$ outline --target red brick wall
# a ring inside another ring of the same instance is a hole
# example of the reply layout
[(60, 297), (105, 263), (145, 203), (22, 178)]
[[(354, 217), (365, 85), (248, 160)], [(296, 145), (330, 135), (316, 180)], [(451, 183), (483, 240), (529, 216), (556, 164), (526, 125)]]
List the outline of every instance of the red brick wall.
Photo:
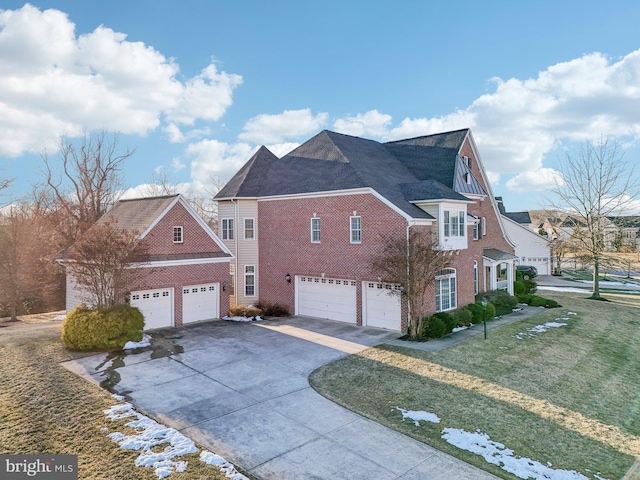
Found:
[[(145, 238), (148, 244), (149, 254), (170, 254), (193, 253), (218, 252), (222, 250), (211, 237), (207, 234), (196, 220), (191, 215), (182, 204), (178, 202), (154, 227)], [(183, 243), (173, 243), (173, 226), (183, 226)]]
[[(293, 278), (297, 275), (319, 276), (324, 273), (327, 278), (339, 278), (357, 281), (356, 296), (357, 325), (362, 325), (362, 281), (376, 281), (378, 276), (368, 268), (370, 260), (380, 249), (386, 236), (406, 236), (406, 220), (371, 194), (269, 201), (259, 201), (258, 228), (260, 241), (259, 260), (260, 301), (285, 304), (292, 314), (294, 313), (294, 280), (288, 285), (284, 277), (288, 272)], [(362, 243), (350, 244), (350, 218), (354, 213), (361, 218)], [(310, 243), (310, 220), (315, 214), (321, 219), (321, 244)]]
[(185, 286), (212, 283), (220, 283), (220, 316), (227, 315), (229, 308), (229, 289), (222, 291), (222, 284), (225, 280), (229, 284), (229, 262), (223, 262), (218, 263), (137, 269), (135, 276), (130, 282), (130, 291), (150, 289), (174, 288), (174, 326), (182, 326), (182, 288)]

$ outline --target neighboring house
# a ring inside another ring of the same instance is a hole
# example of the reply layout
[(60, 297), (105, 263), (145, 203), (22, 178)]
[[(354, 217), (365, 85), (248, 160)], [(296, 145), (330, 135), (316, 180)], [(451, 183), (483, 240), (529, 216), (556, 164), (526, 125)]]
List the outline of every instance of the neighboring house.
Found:
[(522, 265), (531, 265), (536, 267), (540, 275), (550, 275), (552, 271), (551, 242), (546, 238), (534, 232), (528, 228), (506, 216), (503, 215), (503, 221), (508, 237), (515, 246), (515, 254), (518, 258), (515, 264)]
[[(141, 275), (135, 275), (135, 284), (129, 285), (130, 304), (141, 309), (145, 317), (145, 329), (182, 325), (191, 322), (219, 317), (227, 314), (229, 306), (229, 295), (227, 289), (229, 281), (229, 263), (233, 255), (187, 201), (180, 194), (160, 197), (120, 200), (96, 223), (109, 222), (120, 227), (140, 232), (140, 239), (144, 239), (148, 247), (148, 259), (138, 267), (144, 269)], [(91, 306), (92, 300), (75, 282), (71, 275), (67, 275), (66, 309), (67, 313), (82, 302)]]
[(496, 197), (496, 201), (498, 205), (498, 208), (501, 214), (502, 215), (526, 228), (527, 228), (533, 231), (537, 231), (536, 227), (533, 223), (528, 211), (518, 212), (506, 212), (503, 202), (502, 197)]
[(608, 217), (608, 220), (612, 222), (617, 228), (616, 236), (619, 237), (620, 244), (631, 248), (637, 250), (640, 245), (640, 216), (631, 215), (633, 216), (626, 216)]
[(386, 143), (341, 134), (325, 130), (280, 159), (262, 146), (216, 196), (219, 208), (219, 236), (235, 257), (231, 262), (232, 304), (282, 303), (293, 313), (397, 330), (406, 331), (408, 323), (407, 304), (388, 292), (397, 288), (370, 268), (371, 259), (379, 253), (387, 238), (406, 239), (411, 230), (421, 229), (436, 235), (442, 249), (450, 252), (454, 264), (436, 277), (430, 303), (432, 312), (451, 310), (472, 302), (476, 293), (501, 287), (512, 293), (514, 276), (514, 247), (506, 238), (503, 224), (470, 130), (466, 129)]

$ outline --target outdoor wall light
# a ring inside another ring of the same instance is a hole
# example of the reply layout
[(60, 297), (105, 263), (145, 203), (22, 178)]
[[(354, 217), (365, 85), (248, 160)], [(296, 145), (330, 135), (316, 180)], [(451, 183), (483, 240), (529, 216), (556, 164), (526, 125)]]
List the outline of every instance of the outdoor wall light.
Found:
[(288, 272), (285, 276), (285, 279), (288, 284), (290, 284), (292, 279), (291, 275)]
[(226, 291), (227, 287), (227, 281), (223, 281), (222, 286), (222, 290), (225, 291)]

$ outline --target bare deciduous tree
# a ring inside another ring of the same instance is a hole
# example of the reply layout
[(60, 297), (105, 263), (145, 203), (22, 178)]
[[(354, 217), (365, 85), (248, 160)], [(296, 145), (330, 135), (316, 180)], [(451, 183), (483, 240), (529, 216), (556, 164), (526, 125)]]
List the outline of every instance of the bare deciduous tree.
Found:
[(133, 230), (121, 228), (115, 223), (104, 222), (96, 224), (93, 228), (86, 231), (71, 248), (66, 263), (67, 270), (72, 276), (79, 287), (87, 293), (86, 302), (95, 308), (108, 308), (123, 302), (126, 287), (136, 280), (136, 275), (141, 275), (141, 271), (149, 269), (131, 268), (135, 263), (139, 267), (145, 263), (148, 257), (148, 249), (144, 240), (139, 240), (139, 232)]
[(44, 166), (45, 188), (50, 197), (51, 210), (57, 212), (61, 218), (57, 223), (62, 227), (60, 232), (67, 240), (67, 245), (71, 244), (77, 235), (85, 231), (99, 219), (117, 199), (123, 190), (122, 170), (125, 162), (135, 151), (127, 149), (122, 152), (119, 147), (119, 138), (117, 134), (111, 134), (104, 131), (85, 136), (76, 143), (63, 137), (58, 143), (59, 151), (59, 162), (52, 160), (46, 152), (42, 157)]
[(384, 281), (400, 285), (400, 290), (392, 290), (393, 294), (401, 295), (407, 298), (409, 309), (409, 334), (412, 338), (416, 338), (422, 333), (423, 321), (429, 312), (429, 305), (433, 304), (435, 297), (433, 290), (437, 274), (452, 264), (452, 251), (438, 250), (437, 239), (427, 230), (414, 230), (410, 232), (408, 240), (395, 238), (387, 240), (380, 252), (371, 260), (370, 265), (371, 270), (379, 275)]
[(624, 160), (620, 145), (606, 136), (596, 141), (584, 143), (577, 151), (567, 153), (564, 160), (557, 169), (560, 175), (552, 189), (555, 198), (550, 202), (554, 209), (569, 211), (570, 215), (578, 219), (580, 224), (576, 231), (575, 238), (593, 266), (593, 282), (592, 299), (600, 299), (599, 278), (600, 265), (605, 247), (605, 228), (608, 216), (621, 215), (638, 194), (638, 184), (633, 174), (634, 169), (632, 165)]
[(171, 182), (166, 171), (162, 170), (152, 173), (151, 183), (146, 186), (145, 196), (154, 197), (158, 196), (173, 195), (180, 193), (177, 185)]

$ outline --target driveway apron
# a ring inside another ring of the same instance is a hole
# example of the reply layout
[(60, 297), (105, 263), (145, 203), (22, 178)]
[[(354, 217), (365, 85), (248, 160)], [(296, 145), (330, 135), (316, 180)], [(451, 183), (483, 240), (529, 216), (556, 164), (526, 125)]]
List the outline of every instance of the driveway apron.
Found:
[(153, 332), (154, 340), (151, 349), (127, 354), (102, 354), (65, 363), (66, 367), (89, 380), (127, 397), (138, 410), (164, 424), (177, 429), (198, 443), (262, 479), (434, 479), (491, 479), (495, 477), (417, 441), (358, 415), (324, 398), (311, 388), (307, 379), (313, 370), (344, 356), (399, 337), (397, 333), (338, 322), (301, 317), (288, 318), (250, 323), (216, 321)]

